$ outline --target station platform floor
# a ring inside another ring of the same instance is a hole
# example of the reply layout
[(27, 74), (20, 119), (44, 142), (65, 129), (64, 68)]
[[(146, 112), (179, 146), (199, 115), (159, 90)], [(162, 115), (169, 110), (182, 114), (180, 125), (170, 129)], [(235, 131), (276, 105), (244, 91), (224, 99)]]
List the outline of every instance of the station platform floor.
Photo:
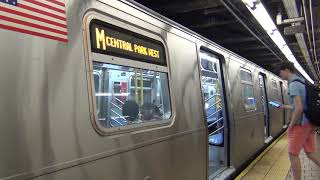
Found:
[[(293, 179), (290, 168), (290, 163), (287, 150), (287, 135), (285, 132), (280, 138), (271, 145), (259, 156), (241, 173), (239, 175), (236, 179), (247, 180), (289, 180)], [(320, 180), (320, 168), (315, 164), (308, 159), (302, 149), (300, 156), (302, 167), (302, 180)], [(317, 138), (318, 144), (318, 153), (320, 153), (320, 138), (319, 134)]]

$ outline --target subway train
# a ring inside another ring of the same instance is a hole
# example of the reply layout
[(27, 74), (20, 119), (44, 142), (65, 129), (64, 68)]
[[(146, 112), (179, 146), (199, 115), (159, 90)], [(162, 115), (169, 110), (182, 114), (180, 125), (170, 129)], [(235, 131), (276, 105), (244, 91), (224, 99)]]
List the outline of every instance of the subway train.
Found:
[(91, 0), (17, 1), (0, 1), (0, 40), (1, 44), (0, 89), (0, 138), (2, 143), (0, 150), (0, 180), (34, 179), (39, 180), (103, 180), (195, 180), (231, 178), (260, 152), (285, 131), (289, 112), (270, 106), (269, 100), (287, 104), (287, 84), (274, 74), (180, 25), (131, 0)]

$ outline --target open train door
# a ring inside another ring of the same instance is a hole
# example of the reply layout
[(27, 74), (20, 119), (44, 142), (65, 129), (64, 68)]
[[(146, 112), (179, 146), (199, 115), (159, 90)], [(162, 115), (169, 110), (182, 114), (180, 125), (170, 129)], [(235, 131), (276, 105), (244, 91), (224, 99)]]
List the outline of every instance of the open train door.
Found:
[(208, 173), (209, 177), (213, 177), (221, 172), (227, 168), (228, 162), (228, 144), (226, 136), (227, 131), (226, 124), (228, 124), (226, 117), (224, 92), (222, 84), (222, 79), (220, 65), (220, 60), (218, 56), (212, 53), (202, 50), (200, 52), (200, 56), (201, 78), (203, 99), (205, 115), (206, 120), (208, 129)]
[(267, 92), (266, 79), (266, 75), (262, 73), (259, 73), (259, 85), (261, 96), (262, 103), (263, 107), (264, 117), (264, 129), (265, 139), (265, 143), (268, 143), (272, 138), (270, 134), (270, 116), (268, 102)]

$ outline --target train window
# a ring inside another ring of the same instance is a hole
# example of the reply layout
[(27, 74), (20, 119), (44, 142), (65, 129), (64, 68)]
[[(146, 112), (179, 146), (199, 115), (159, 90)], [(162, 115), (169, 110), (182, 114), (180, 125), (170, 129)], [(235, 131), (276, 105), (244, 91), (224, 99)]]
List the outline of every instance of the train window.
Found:
[[(103, 75), (104, 78), (100, 81), (95, 81), (95, 87), (102, 87), (100, 90), (95, 92), (96, 101), (102, 102), (96, 106), (100, 111), (97, 112), (97, 116), (100, 124), (106, 128), (124, 126), (132, 124), (136, 124), (153, 121), (168, 120), (171, 116), (171, 108), (169, 96), (168, 79), (167, 73), (159, 72), (148, 70), (109, 64), (97, 62), (93, 62), (93, 67), (94, 71), (100, 71)], [(143, 85), (146, 81), (148, 86)]]
[(256, 110), (256, 103), (254, 93), (254, 88), (253, 83), (252, 74), (249, 70), (241, 69), (240, 72), (240, 76), (243, 92), (244, 106), (246, 111), (252, 111)]
[(95, 128), (97, 128), (98, 132), (104, 133), (131, 129), (170, 122), (172, 112), (171, 109), (171, 102), (169, 88), (169, 81), (168, 70), (166, 59), (165, 47), (159, 38), (155, 36), (155, 39), (109, 24), (97, 19), (92, 19), (89, 25), (89, 32), (91, 48), (91, 64), (93, 71), (88, 71), (92, 81), (93, 100), (91, 106), (93, 107)]
[(280, 99), (280, 94), (277, 87), (277, 82), (274, 80), (272, 80), (272, 87), (273, 97), (275, 101), (279, 101)]

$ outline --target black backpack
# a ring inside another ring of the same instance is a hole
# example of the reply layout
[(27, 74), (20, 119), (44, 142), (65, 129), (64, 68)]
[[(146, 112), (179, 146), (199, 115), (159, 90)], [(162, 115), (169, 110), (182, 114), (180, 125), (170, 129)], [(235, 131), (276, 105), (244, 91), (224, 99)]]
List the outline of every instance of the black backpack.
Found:
[(305, 85), (306, 91), (306, 99), (307, 109), (304, 110), (304, 112), (309, 122), (318, 127), (320, 127), (320, 88), (319, 86), (315, 86), (309, 83), (306, 83), (298, 79), (294, 80), (292, 82), (297, 81), (295, 82), (299, 82)]

